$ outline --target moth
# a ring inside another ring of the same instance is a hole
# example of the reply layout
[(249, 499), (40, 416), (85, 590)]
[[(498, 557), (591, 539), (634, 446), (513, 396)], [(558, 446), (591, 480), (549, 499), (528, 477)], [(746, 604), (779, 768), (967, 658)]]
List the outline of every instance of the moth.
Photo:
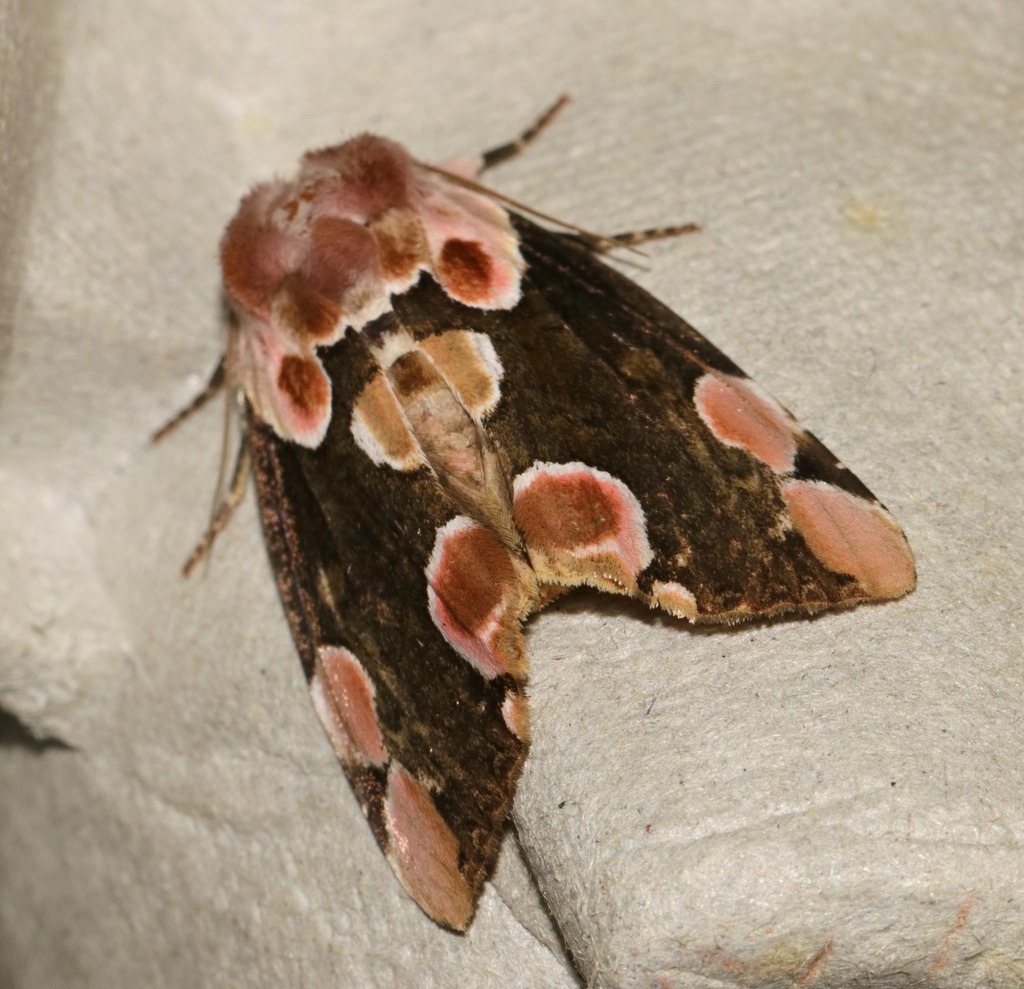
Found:
[(267, 547), (317, 714), (386, 857), (409, 895), (440, 925), (464, 931), (494, 859), (529, 743), (523, 622), (559, 594), (581, 584), (638, 599), (691, 622), (729, 622), (900, 597), (916, 585), (914, 559), (899, 525), (864, 485), (782, 407), (691, 326), (598, 257), (606, 248), (688, 228), (617, 238), (553, 231), (506, 207), (476, 177), (532, 140), (563, 100), (517, 140), (479, 156), (428, 167), (391, 140), (368, 134), (304, 155), (295, 179), (259, 184), (244, 197), (219, 246), (224, 290), (232, 312), (225, 358), (195, 408), (226, 381), (244, 398), (244, 439), (231, 489), (191, 562), (206, 554), (253, 473)]

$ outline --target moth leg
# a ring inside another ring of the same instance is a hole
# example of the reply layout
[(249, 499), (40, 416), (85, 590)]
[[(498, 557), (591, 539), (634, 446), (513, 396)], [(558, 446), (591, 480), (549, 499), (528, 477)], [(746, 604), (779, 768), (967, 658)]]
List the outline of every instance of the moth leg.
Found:
[(209, 525), (183, 567), (183, 574), (188, 577), (196, 566), (207, 557), (216, 539), (229, 523), (243, 496), (252, 468), (252, 445), (247, 431), (244, 431), (240, 444), (230, 484), (227, 491), (214, 511)]
[(183, 408), (176, 413), (156, 431), (151, 435), (151, 442), (158, 442), (201, 408), (223, 388), (226, 380), (226, 356), (222, 356), (204, 388)]
[(700, 226), (694, 222), (685, 224), (655, 227), (637, 231), (628, 231), (614, 235), (604, 236), (581, 231), (563, 232), (558, 235), (575, 242), (597, 253), (604, 253), (622, 247), (632, 248), (648, 242), (680, 236), (700, 231)]
[(558, 113), (569, 101), (568, 95), (562, 95), (532, 124), (517, 137), (513, 140), (484, 152), (481, 156), (482, 161), (481, 172), (514, 156), (520, 152), (540, 134), (551, 122)]

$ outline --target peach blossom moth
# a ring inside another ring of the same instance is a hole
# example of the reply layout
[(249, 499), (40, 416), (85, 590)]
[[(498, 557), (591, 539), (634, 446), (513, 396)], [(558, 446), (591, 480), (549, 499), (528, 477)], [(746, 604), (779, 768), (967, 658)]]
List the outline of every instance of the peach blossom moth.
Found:
[(196, 555), (204, 554), (240, 496), (251, 465), (271, 560), (317, 713), (387, 859), (408, 893), (438, 924), (464, 931), (494, 858), (529, 742), (522, 623), (562, 591), (582, 584), (634, 597), (693, 622), (728, 622), (899, 597), (915, 586), (914, 560), (900, 527), (866, 487), (784, 409), (693, 328), (596, 256), (607, 246), (636, 240), (554, 232), (502, 207), (475, 177), (531, 140), (563, 100), (518, 140), (478, 157), (427, 167), (390, 140), (367, 134), (304, 156), (295, 179), (260, 184), (244, 197), (220, 244), (224, 289), (233, 313), (225, 359), (198, 403), (225, 379), (246, 398), (246, 429), (234, 485)]

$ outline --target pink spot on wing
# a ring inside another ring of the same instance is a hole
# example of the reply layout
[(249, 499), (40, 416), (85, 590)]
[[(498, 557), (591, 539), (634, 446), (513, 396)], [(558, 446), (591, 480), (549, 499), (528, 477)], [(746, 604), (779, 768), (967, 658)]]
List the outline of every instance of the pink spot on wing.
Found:
[(450, 645), (486, 678), (507, 674), (520, 678), (526, 674), (520, 624), (533, 600), (532, 577), (527, 568), (510, 553), (492, 530), (464, 516), (458, 516), (439, 530), (426, 571), (428, 583), (428, 607), (432, 620)]
[(728, 445), (744, 449), (778, 473), (787, 473), (793, 469), (797, 448), (796, 432), (799, 428), (789, 414), (770, 396), (751, 380), (710, 371), (698, 381), (693, 395), (698, 414), (718, 440)]
[(521, 275), (525, 265), (519, 250), (519, 240), (504, 210), (495, 203), (476, 193), (454, 185), (443, 177), (424, 172), (417, 188), (417, 204), (429, 246), (435, 277), (449, 295), (465, 304), (485, 309), (511, 309), (521, 297)]
[(635, 496), (624, 483), (605, 472), (580, 463), (556, 464), (539, 462), (514, 480), (513, 516), (525, 539), (533, 566), (542, 578), (565, 583), (586, 583), (617, 592), (634, 592), (636, 576), (654, 559), (647, 536), (645, 515)]
[(893, 598), (908, 593), (917, 583), (914, 559), (902, 531), (886, 510), (878, 504), (848, 493), (828, 483), (795, 480), (783, 483), (782, 490), (794, 527), (817, 558), (833, 572), (849, 575), (856, 579), (868, 598)]
[(236, 380), (243, 388), (256, 414), (282, 438), (314, 449), (322, 440), (330, 420), (331, 402), (331, 385), (317, 357), (302, 350), (288, 334), (282, 333), (271, 321), (253, 316), (237, 337), (237, 352), (233, 370)]
[(319, 445), (329, 423), (331, 407), (331, 384), (318, 358), (287, 354), (282, 357), (278, 370), (276, 382), (277, 390), (277, 412), (282, 429), (290, 439), (311, 447)]
[(492, 294), (493, 266), (490, 258), (478, 242), (453, 238), (445, 242), (436, 263), (438, 279), (452, 297), (469, 305), (479, 305), (488, 301)]
[(347, 764), (384, 766), (387, 757), (376, 709), (374, 687), (362, 664), (348, 649), (337, 647), (322, 647), (318, 653), (310, 689), (314, 707), (340, 760)]
[(435, 921), (454, 930), (465, 930), (473, 913), (473, 892), (459, 869), (459, 847), (457, 839), (438, 811), (428, 791), (395, 761), (388, 774), (388, 787), (384, 810), (387, 835), (387, 856), (404, 888)]

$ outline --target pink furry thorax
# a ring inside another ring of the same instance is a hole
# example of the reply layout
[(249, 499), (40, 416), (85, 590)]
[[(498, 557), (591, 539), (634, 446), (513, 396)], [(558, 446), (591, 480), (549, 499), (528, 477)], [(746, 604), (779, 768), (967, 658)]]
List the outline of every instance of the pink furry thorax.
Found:
[[(224, 288), (237, 318), (237, 355), (233, 373), (255, 410), (281, 437), (312, 448), (320, 445), (330, 420), (332, 387), (317, 355), (317, 348), (337, 342), (349, 328), (358, 331), (391, 308), (391, 296), (407, 291), (426, 270), (455, 301), (482, 309), (510, 309), (519, 299), (523, 261), (507, 213), (488, 198), (418, 164), (400, 144), (365, 133), (339, 145), (305, 154), (295, 180), (259, 184), (243, 199), (220, 244)], [(451, 170), (462, 177), (471, 170), (463, 158)]]

